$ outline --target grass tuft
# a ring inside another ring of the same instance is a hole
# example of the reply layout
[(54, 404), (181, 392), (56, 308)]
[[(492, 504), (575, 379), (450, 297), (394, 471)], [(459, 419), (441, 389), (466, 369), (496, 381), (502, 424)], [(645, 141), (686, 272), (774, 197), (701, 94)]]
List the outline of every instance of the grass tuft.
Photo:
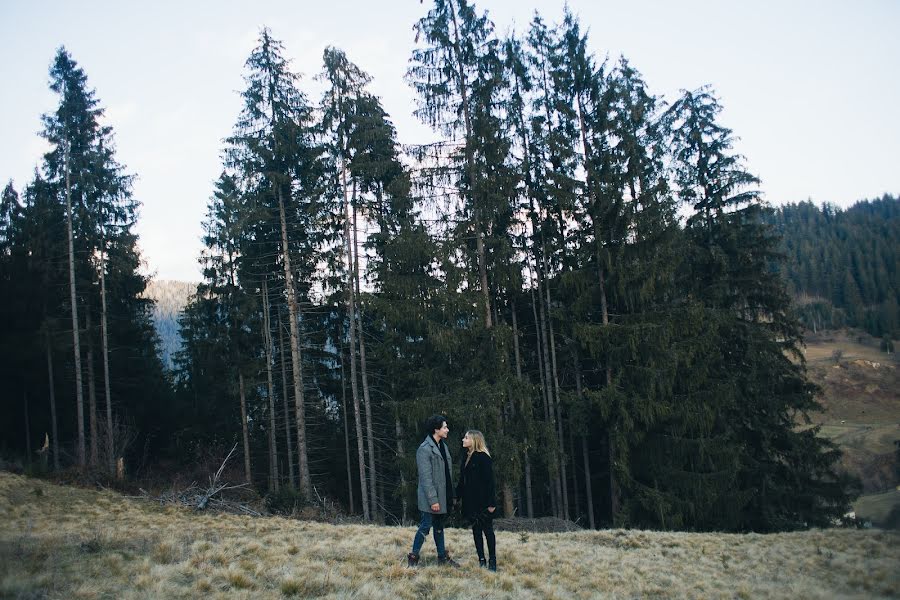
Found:
[(329, 583), (327, 575), (315, 574), (310, 574), (299, 575), (289, 575), (282, 580), (280, 586), (281, 591), (285, 596), (306, 598), (326, 596), (333, 591), (333, 586)]
[(157, 544), (153, 549), (151, 554), (153, 561), (159, 564), (170, 564), (180, 562), (183, 554), (182, 547), (174, 542), (165, 541)]
[(240, 589), (248, 589), (253, 587), (254, 583), (251, 577), (246, 572), (229, 569), (226, 573), (226, 580), (232, 587)]

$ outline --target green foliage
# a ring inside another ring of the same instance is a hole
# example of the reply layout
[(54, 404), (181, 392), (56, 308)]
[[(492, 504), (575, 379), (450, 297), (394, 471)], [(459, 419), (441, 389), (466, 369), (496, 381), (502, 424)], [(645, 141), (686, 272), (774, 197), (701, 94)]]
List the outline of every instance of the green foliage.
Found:
[[(844, 213), (805, 205), (769, 211), (720, 117), (721, 105), (709, 88), (685, 93), (667, 107), (625, 58), (597, 63), (576, 17), (567, 11), (558, 25), (535, 16), (524, 37), (499, 40), (488, 16), (466, 0), (437, 0), (415, 27), (417, 40), (407, 77), (418, 95), (418, 115), (447, 139), (411, 151), (413, 168), (379, 99), (366, 89), (372, 78), (336, 47), (323, 53), (324, 94), (316, 107), (307, 98), (281, 44), (264, 28), (246, 63), (243, 106), (223, 152), (223, 166), (203, 220), (202, 280), (180, 318), (183, 346), (175, 358), (176, 404), (170, 405), (154, 343), (132, 226), (136, 213), (129, 174), (115, 160), (111, 129), (99, 125), (102, 110), (72, 58), (61, 49), (50, 75), (61, 106), (43, 119), (51, 151), (20, 199), (11, 183), (0, 198), (0, 302), (4, 308), (3, 369), (17, 402), (45, 392), (45, 349), (67, 373), (65, 231), (61, 194), (67, 169), (76, 211), (77, 283), (87, 312), (98, 314), (96, 250), (103, 248), (115, 352), (111, 365), (122, 410), (152, 440), (163, 440), (174, 457), (231, 442), (241, 430), (238, 380), (245, 381), (251, 475), (256, 484), (269, 474), (269, 510), (293, 514), (300, 499), (285, 468), (302, 428), (286, 372), (295, 365), (282, 340), (297, 330), (311, 481), (324, 498), (357, 498), (358, 452), (349, 451), (349, 355), (348, 326), (358, 320), (366, 348), (374, 441), (363, 452), (375, 464), (376, 496), (388, 519), (411, 518), (415, 503), (414, 450), (424, 435), (421, 422), (434, 412), (447, 415), (453, 444), (469, 427), (485, 432), (505, 499), (538, 513), (583, 519), (587, 503), (596, 523), (666, 529), (769, 531), (827, 525), (845, 510), (855, 485), (834, 470), (840, 453), (803, 420), (819, 407), (801, 361), (799, 324), (866, 324), (890, 351), (898, 320), (893, 247), (896, 200), (887, 198)], [(71, 384), (59, 376), (52, 382), (64, 407), (62, 439), (71, 439)], [(345, 303), (357, 269), (347, 252), (358, 240), (360, 282), (355, 313)], [(292, 299), (301, 307), (291, 324)]]
[(862, 201), (844, 210), (831, 205), (817, 206), (810, 202), (783, 205), (764, 218), (782, 238), (778, 250), (785, 255), (784, 274), (800, 322), (811, 330), (847, 327), (860, 327), (876, 337), (888, 336), (894, 339), (900, 336), (900, 291), (897, 286), (898, 274), (897, 240), (900, 235), (900, 201), (894, 196), (886, 195), (879, 199)]

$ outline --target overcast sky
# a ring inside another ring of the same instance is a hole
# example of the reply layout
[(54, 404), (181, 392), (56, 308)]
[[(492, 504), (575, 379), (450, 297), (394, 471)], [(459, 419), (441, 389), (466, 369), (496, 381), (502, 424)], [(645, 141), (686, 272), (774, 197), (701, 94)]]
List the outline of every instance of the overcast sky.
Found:
[[(417, 0), (201, 2), (0, 1), (0, 186), (10, 178), (21, 193), (46, 147), (38, 135), (41, 114), (54, 108), (56, 99), (47, 87), (48, 69), (57, 47), (64, 45), (86, 73), (115, 132), (118, 160), (138, 176), (133, 192), (142, 205), (137, 231), (148, 272), (161, 279), (199, 280), (200, 225), (220, 167), (220, 150), (239, 113), (244, 61), (255, 44), (260, 27), (266, 24), (283, 43), (312, 100), (319, 96), (312, 78), (320, 69), (322, 50), (335, 45), (375, 78), (370, 89), (380, 97), (395, 122), (401, 143), (425, 142), (431, 133), (412, 116), (413, 95), (403, 78), (414, 43), (412, 25), (430, 6)], [(808, 199), (848, 206), (857, 200), (900, 191), (900, 0), (814, 1), (649, 0), (641, 1), (569, 0), (569, 5), (589, 31), (589, 46), (599, 57), (624, 55), (642, 73), (652, 92), (672, 100), (680, 90), (711, 84), (725, 107), (720, 120), (740, 137), (736, 150), (746, 156), (750, 171), (759, 176), (768, 201), (777, 204)], [(535, 8), (550, 22), (562, 19), (562, 0), (481, 0), (476, 6), (487, 9), (499, 33), (526, 28)]]

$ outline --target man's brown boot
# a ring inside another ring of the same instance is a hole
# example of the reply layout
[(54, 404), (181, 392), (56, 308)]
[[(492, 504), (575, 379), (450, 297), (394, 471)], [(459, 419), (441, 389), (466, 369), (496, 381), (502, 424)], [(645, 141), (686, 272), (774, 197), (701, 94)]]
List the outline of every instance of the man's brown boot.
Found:
[(449, 554), (438, 558), (438, 564), (443, 566), (447, 566), (455, 568), (460, 568), (460, 564), (451, 558)]

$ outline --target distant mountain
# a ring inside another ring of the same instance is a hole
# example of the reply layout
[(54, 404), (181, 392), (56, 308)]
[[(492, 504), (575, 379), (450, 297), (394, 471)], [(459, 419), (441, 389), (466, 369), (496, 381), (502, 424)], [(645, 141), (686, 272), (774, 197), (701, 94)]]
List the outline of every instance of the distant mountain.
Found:
[(180, 327), (178, 320), (191, 295), (195, 293), (198, 283), (170, 280), (150, 280), (144, 295), (156, 301), (153, 317), (155, 327), (161, 341), (160, 352), (165, 367), (170, 370), (173, 368), (173, 356), (181, 347)]

